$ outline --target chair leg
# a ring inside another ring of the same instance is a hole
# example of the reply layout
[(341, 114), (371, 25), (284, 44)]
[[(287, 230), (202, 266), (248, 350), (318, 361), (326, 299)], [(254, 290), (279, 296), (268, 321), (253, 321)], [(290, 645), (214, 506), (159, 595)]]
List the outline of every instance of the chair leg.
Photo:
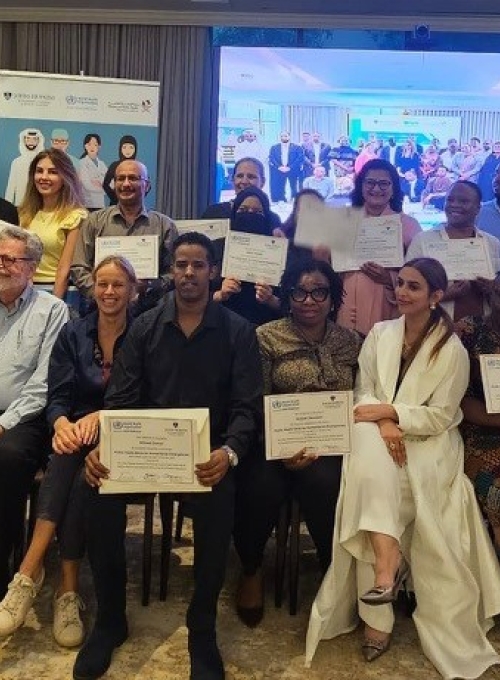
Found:
[(282, 605), (285, 569), (286, 555), (290, 517), (290, 510), (289, 501), (287, 500), (282, 505), (280, 509), (276, 531), (276, 553), (275, 576), (275, 607), (279, 609)]
[(182, 538), (182, 533), (183, 523), (185, 515), (185, 508), (183, 500), (179, 500), (177, 510), (175, 530), (175, 541), (180, 542)]
[(173, 509), (174, 501), (172, 494), (161, 493), (159, 496), (160, 512), (162, 524), (161, 556), (160, 579), (160, 601), (165, 601), (167, 596), (170, 564), (170, 559), (172, 544)]
[(289, 571), (290, 575), (289, 582), (289, 610), (291, 615), (296, 615), (297, 611), (298, 593), (299, 559), (300, 529), (301, 516), (299, 504), (296, 500), (293, 500), (291, 509), (290, 532), (290, 540), (289, 559), (290, 567)]
[(144, 531), (143, 546), (143, 576), (142, 599), (142, 605), (145, 606), (149, 605), (151, 582), (152, 556), (153, 521), (155, 494), (148, 494), (145, 503)]

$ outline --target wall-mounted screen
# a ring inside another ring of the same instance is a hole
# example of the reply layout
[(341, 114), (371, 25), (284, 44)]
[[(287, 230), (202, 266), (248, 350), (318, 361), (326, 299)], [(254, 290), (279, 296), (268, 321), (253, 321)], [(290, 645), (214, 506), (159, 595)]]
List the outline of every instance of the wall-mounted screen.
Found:
[[(269, 194), (274, 210), (284, 218), (289, 214), (294, 195), (305, 186), (324, 186), (328, 202), (341, 205), (348, 203), (354, 175), (370, 157), (384, 157), (397, 167), (405, 194), (404, 212), (414, 215), (425, 229), (442, 221), (445, 189), (457, 178), (467, 178), (479, 184), (485, 201), (493, 198), (492, 179), (500, 154), (500, 55), (475, 53), (380, 51), (370, 50), (221, 47), (217, 166), (217, 201), (229, 200), (234, 194), (231, 178), (235, 162), (241, 157), (254, 156), (264, 163), (266, 174), (265, 191)], [(285, 174), (280, 166), (290, 168)]]

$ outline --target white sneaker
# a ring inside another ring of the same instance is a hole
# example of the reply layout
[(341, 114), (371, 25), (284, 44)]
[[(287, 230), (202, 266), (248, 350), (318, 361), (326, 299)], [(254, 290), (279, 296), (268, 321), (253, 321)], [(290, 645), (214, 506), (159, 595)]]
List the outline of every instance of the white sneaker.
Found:
[(40, 578), (36, 584), (30, 577), (17, 573), (15, 574), (14, 578), (9, 585), (7, 593), (0, 604), (0, 636), (5, 636), (11, 634), (20, 627), (24, 622), (33, 602), (42, 586), (45, 574), (43, 569)]
[(59, 597), (54, 597), (54, 610), (53, 633), (55, 639), (58, 644), (63, 647), (75, 647), (81, 645), (85, 636), (85, 630), (80, 615), (80, 610), (84, 610), (85, 606), (78, 594), (75, 592), (67, 592)]

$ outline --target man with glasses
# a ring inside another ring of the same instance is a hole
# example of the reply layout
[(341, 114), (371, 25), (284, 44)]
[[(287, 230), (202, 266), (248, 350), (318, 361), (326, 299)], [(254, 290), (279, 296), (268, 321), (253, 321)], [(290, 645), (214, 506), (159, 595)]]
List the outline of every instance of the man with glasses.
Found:
[(171, 246), (178, 233), (172, 220), (164, 214), (152, 210), (148, 211), (145, 206), (145, 197), (151, 188), (146, 166), (136, 160), (125, 160), (116, 166), (114, 180), (117, 204), (91, 213), (81, 226), (71, 268), (71, 277), (81, 294), (87, 298), (91, 296), (92, 282), (91, 273), (95, 263), (96, 239), (101, 237), (158, 235), (159, 279), (142, 280), (139, 289), (139, 309), (143, 309), (152, 304), (161, 293), (162, 285), (167, 278), (170, 264)]
[[(61, 328), (68, 319), (68, 311), (63, 301), (44, 291), (36, 291), (31, 284), (32, 277), (42, 256), (43, 246), (38, 236), (16, 226), (0, 222), (0, 351), (2, 358), (0, 365), (0, 598), (4, 597), (10, 580), (9, 561), (13, 547), (19, 540), (23, 530), (26, 499), (35, 473), (46, 461), (50, 440), (43, 413), (46, 403), (48, 363), (53, 344)], [(40, 589), (41, 583), (30, 586)]]

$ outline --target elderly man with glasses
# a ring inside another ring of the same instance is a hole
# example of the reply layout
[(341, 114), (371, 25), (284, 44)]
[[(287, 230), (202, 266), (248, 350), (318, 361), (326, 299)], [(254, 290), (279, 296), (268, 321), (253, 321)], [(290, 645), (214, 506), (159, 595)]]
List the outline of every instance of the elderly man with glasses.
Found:
[(48, 363), (53, 344), (60, 330), (68, 319), (68, 311), (63, 301), (44, 291), (36, 291), (31, 284), (32, 277), (41, 258), (43, 247), (39, 237), (21, 228), (5, 223), (0, 223), (0, 379), (0, 510), (0, 599), (4, 596), (11, 578), (9, 571), (9, 560), (14, 546), (19, 540), (23, 527), (26, 499), (35, 474), (46, 461), (50, 440), (43, 412), (46, 405)]
[[(115, 167), (114, 188), (118, 201), (117, 205), (92, 212), (82, 224), (75, 249), (71, 271), (71, 276), (80, 293), (87, 299), (91, 296), (92, 282), (91, 273), (95, 263), (96, 251), (96, 239), (107, 237), (119, 237), (158, 236), (158, 278), (142, 279), (139, 289), (139, 308), (144, 309), (156, 302), (158, 295), (162, 289), (162, 284), (167, 280), (170, 263), (171, 246), (178, 233), (172, 220), (164, 214), (151, 210), (145, 208), (145, 198), (151, 186), (146, 166), (135, 160), (125, 160)], [(120, 247), (124, 248), (123, 241), (116, 251), (131, 259), (133, 265), (137, 266), (127, 251), (120, 252)]]

